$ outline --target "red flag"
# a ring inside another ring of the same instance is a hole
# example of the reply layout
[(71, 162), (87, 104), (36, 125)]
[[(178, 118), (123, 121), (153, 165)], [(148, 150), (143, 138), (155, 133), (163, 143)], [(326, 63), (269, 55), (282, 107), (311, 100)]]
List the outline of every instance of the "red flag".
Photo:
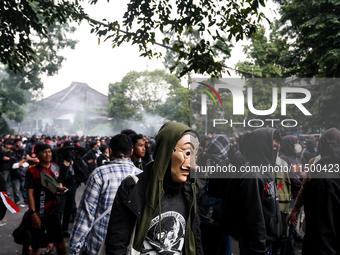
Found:
[(11, 213), (15, 213), (20, 212), (20, 210), (12, 200), (8, 197), (6, 192), (0, 192), (0, 195), (2, 200), (4, 204)]

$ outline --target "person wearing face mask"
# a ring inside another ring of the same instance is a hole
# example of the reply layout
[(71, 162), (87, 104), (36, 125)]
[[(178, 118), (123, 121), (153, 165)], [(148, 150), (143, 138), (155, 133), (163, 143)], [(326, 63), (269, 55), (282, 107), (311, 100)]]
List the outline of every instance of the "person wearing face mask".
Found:
[[(284, 136), (281, 143), (280, 158), (283, 159), (287, 163), (289, 171), (289, 177), (291, 182), (291, 186), (292, 200), (290, 206), (290, 212), (294, 205), (295, 200), (302, 185), (302, 179), (304, 176), (304, 164), (300, 158), (300, 154), (302, 150), (301, 146), (298, 142), (297, 137), (292, 135)], [(284, 249), (284, 253), (282, 254), (289, 255), (295, 255), (294, 246), (294, 238), (297, 233), (297, 229), (296, 226), (290, 225), (288, 238), (285, 244)], [(298, 215), (302, 212), (299, 210), (297, 214)]]
[(248, 133), (245, 133), (241, 141), (241, 151), (244, 159), (239, 162), (248, 161), (244, 164), (236, 167), (241, 172), (236, 172), (226, 185), (223, 194), (221, 225), (226, 234), (234, 237), (239, 240), (240, 255), (272, 255), (272, 243), (282, 234), (282, 225), (278, 197), (277, 186), (271, 172), (247, 171), (242, 170), (246, 165), (250, 169), (260, 169), (265, 166), (272, 167), (276, 164), (277, 151), (281, 138), (279, 131), (273, 128), (260, 128)]
[(308, 163), (310, 159), (315, 157), (316, 155), (315, 149), (316, 147), (316, 143), (315, 139), (309, 139), (306, 143), (306, 148), (304, 152), (303, 153), (303, 158), (306, 163)]
[(107, 231), (106, 246), (106, 254), (110, 255), (121, 254), (127, 254), (127, 250), (132, 250), (132, 254), (139, 254), (143, 255), (150, 254), (203, 254), (200, 237), (199, 220), (196, 207), (195, 183), (189, 178), (190, 170), (194, 168), (195, 160), (191, 155), (196, 155), (199, 143), (198, 135), (188, 127), (179, 123), (167, 122), (161, 128), (156, 137), (156, 147), (154, 153), (154, 159), (141, 174), (137, 175), (138, 183), (132, 178), (126, 178), (119, 187), (112, 209)]
[(65, 141), (62, 148), (55, 149), (53, 152), (52, 161), (56, 163), (59, 167), (60, 171), (60, 176), (64, 187), (67, 187), (68, 189), (64, 196), (61, 197), (59, 206), (62, 217), (62, 225), (64, 237), (70, 237), (69, 229), (68, 230), (74, 202), (75, 200), (76, 191), (81, 182), (85, 181), (88, 176), (86, 163), (82, 160), (78, 154), (72, 141)]
[[(219, 255), (219, 254), (228, 255), (232, 254), (231, 249), (231, 237), (223, 234), (223, 230), (220, 225), (220, 217), (224, 217), (221, 213), (222, 199), (218, 199), (222, 190), (220, 187), (225, 187), (227, 184), (227, 180), (213, 179), (207, 178), (203, 194), (198, 201), (198, 211), (201, 223), (200, 226), (202, 237), (202, 243), (204, 254)], [(198, 165), (203, 167), (228, 166), (230, 162), (228, 156), (231, 143), (227, 136), (223, 135), (213, 135), (209, 140), (203, 152), (198, 156), (197, 163)]]
[[(282, 223), (283, 229), (281, 236), (277, 240), (273, 242), (273, 255), (280, 255), (287, 240), (289, 232), (288, 215), (289, 215), (291, 198), (291, 184), (288, 172), (284, 171), (277, 171), (273, 173), (277, 187), (280, 209)], [(287, 169), (287, 163), (282, 159), (278, 155), (276, 159), (276, 166), (278, 166), (285, 170)], [(280, 151), (280, 144), (277, 150)]]
[(302, 183), (301, 179), (304, 175), (303, 170), (303, 163), (300, 158), (300, 154), (302, 150), (302, 148), (298, 141), (296, 137), (292, 135), (289, 135), (282, 138), (280, 153), (279, 157), (285, 161), (288, 165), (288, 169), (290, 169), (290, 171), (289, 175), (291, 180), (292, 186), (292, 198), (295, 199), (302, 185)]
[(96, 140), (97, 144), (97, 149), (96, 147), (97, 154), (100, 154), (99, 149), (99, 148), (101, 145), (101, 143), (99, 139)]
[(109, 153), (109, 149), (107, 145), (101, 145), (99, 148), (99, 149), (101, 152), (101, 153), (97, 159), (97, 167), (99, 167), (105, 164), (107, 163), (105, 162), (110, 162)]

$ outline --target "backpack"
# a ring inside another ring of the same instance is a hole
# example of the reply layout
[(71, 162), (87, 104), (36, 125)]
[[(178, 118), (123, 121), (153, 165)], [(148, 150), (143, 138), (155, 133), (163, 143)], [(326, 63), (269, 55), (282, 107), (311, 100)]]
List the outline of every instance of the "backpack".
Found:
[(198, 214), (200, 218), (201, 224), (215, 226), (219, 225), (220, 216), (221, 214), (222, 204), (222, 200), (223, 199), (214, 197), (209, 191), (209, 181), (208, 179), (206, 187), (203, 193), (199, 199), (197, 203)]
[(28, 211), (24, 213), (24, 215), (20, 224), (13, 232), (12, 235), (14, 239), (14, 242), (21, 245), (27, 245), (25, 246), (31, 245), (32, 236), (30, 230), (30, 226), (31, 224), (30, 219), (30, 215)]
[[(278, 171), (280, 172), (274, 172), (273, 175), (275, 182), (277, 186), (278, 197), (279, 199), (280, 212), (283, 213), (289, 213), (289, 209), (291, 201), (291, 184), (288, 172), (282, 171)], [(279, 157), (276, 162), (276, 165), (281, 166), (287, 169), (288, 167), (287, 163)]]
[(86, 182), (89, 176), (88, 166), (86, 162), (79, 156), (81, 155), (76, 154), (74, 161), (74, 167), (75, 179), (77, 183), (79, 183)]

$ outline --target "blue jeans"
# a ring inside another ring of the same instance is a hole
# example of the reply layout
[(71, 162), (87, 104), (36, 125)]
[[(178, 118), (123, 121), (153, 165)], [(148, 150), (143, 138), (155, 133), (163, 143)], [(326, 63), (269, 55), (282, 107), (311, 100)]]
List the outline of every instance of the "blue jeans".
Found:
[(224, 233), (223, 233), (218, 247), (217, 254), (222, 255), (231, 255), (232, 253), (231, 236), (229, 236)]
[(20, 201), (20, 180), (18, 179), (13, 179), (15, 180), (11, 180), (13, 193), (14, 198), (14, 202), (16, 203)]
[(25, 181), (24, 180), (22, 181), (19, 179), (14, 179), (16, 180), (11, 180), (13, 193), (14, 198), (14, 202), (16, 203), (20, 201), (20, 191), (22, 195), (25, 202), (27, 201), (27, 196), (25, 188), (24, 190), (24, 185)]
[(7, 193), (9, 191), (10, 179), (10, 170), (3, 170), (3, 171), (2, 173), (6, 182), (6, 189)]
[(20, 183), (20, 190), (22, 195), (24, 199), (24, 202), (27, 202), (27, 195), (26, 190), (24, 186), (25, 186), (25, 180), (23, 179)]

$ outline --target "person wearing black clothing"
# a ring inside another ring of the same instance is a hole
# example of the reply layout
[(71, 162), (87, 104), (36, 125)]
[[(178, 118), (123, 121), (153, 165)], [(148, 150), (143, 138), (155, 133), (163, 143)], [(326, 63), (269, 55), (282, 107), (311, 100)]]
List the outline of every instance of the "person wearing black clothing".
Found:
[[(154, 160), (141, 174), (137, 175), (138, 183), (132, 178), (126, 178), (121, 184), (117, 192), (112, 209), (105, 242), (107, 255), (126, 254), (128, 249), (142, 255), (151, 254), (174, 254), (199, 255), (203, 254), (200, 235), (198, 216), (196, 210), (195, 184), (189, 178), (190, 170), (195, 168), (190, 155), (196, 155), (199, 142), (197, 135), (187, 127), (179, 123), (169, 122), (162, 126), (156, 137), (156, 147)], [(132, 247), (128, 247), (133, 234), (134, 240)]]
[(26, 192), (24, 188), (25, 180), (25, 175), (27, 171), (29, 165), (27, 162), (26, 156), (24, 154), (24, 149), (22, 148), (18, 148), (15, 153), (16, 154), (12, 157), (11, 158), (12, 162), (12, 166), (11, 175), (10, 173), (12, 187), (13, 191), (14, 200), (17, 205), (20, 201), (20, 193), (21, 191), (25, 204), (27, 201), (27, 196)]
[(235, 160), (238, 155), (239, 150), (238, 145), (238, 141), (236, 139), (232, 139), (230, 140), (231, 144), (228, 155), (229, 161), (230, 159), (231, 164), (233, 164)]
[[(299, 191), (302, 186), (302, 172), (304, 168), (304, 164), (300, 158), (300, 149), (301, 147), (296, 137), (292, 135), (288, 135), (283, 138), (281, 144), (279, 157), (284, 160), (287, 164), (290, 171), (289, 176), (291, 183), (292, 200), (290, 206), (290, 212), (294, 205), (297, 196)], [(290, 225), (289, 228), (289, 234), (284, 246), (284, 255), (295, 255), (294, 242), (294, 238), (297, 234), (297, 230), (296, 226)], [(297, 217), (301, 212), (300, 208), (297, 213)]]
[(135, 166), (140, 169), (143, 170), (145, 169), (145, 164), (142, 159), (145, 155), (145, 150), (146, 152), (144, 138), (142, 134), (134, 134), (136, 135), (132, 135), (131, 138), (133, 146), (133, 153), (131, 159)]
[[(238, 239), (239, 241), (240, 254), (263, 255), (271, 254), (272, 242), (276, 240), (282, 233), (282, 227), (278, 196), (276, 185), (271, 172), (264, 173), (255, 171), (243, 173), (229, 180), (223, 195), (222, 213), (221, 224), (226, 233)], [(259, 169), (265, 166), (269, 167), (275, 165), (277, 154), (277, 149), (281, 138), (278, 130), (271, 128), (260, 128), (243, 135), (241, 148), (247, 162), (246, 166), (250, 168)]]
[(129, 129), (125, 129), (121, 131), (121, 134), (124, 134), (128, 136), (132, 136), (138, 134), (133, 130)]
[(10, 139), (5, 139), (4, 144), (4, 148), (2, 152), (0, 161), (1, 163), (1, 170), (4, 177), (6, 181), (7, 189), (8, 191), (9, 189), (9, 185), (11, 180), (10, 178), (10, 174), (12, 169), (13, 161), (12, 157), (15, 155), (13, 151), (12, 152), (13, 141)]
[(153, 159), (153, 155), (156, 143), (155, 142), (154, 138), (151, 138), (149, 141), (150, 146), (148, 148), (149, 154), (150, 152), (150, 158), (152, 162)]
[(89, 171), (90, 175), (97, 166), (97, 158), (96, 154), (97, 144), (94, 140), (94, 142), (90, 142), (89, 146), (90, 148), (86, 154), (82, 157), (85, 162), (87, 163), (88, 167), (88, 173)]
[(304, 161), (307, 163), (308, 163), (310, 159), (316, 157), (316, 151), (315, 153), (316, 143), (315, 139), (309, 139), (306, 143), (306, 148), (303, 154)]
[[(32, 248), (32, 255), (40, 254), (40, 249), (45, 231), (47, 232), (48, 239), (55, 243), (58, 255), (66, 255), (66, 250), (58, 210), (57, 204), (58, 202), (57, 195), (61, 195), (64, 194), (65, 189), (62, 185), (59, 175), (59, 169), (57, 165), (51, 162), (52, 154), (51, 148), (48, 144), (39, 143), (34, 147), (34, 152), (37, 156), (39, 160), (39, 165), (29, 168), (26, 174), (25, 185), (27, 192), (29, 211), (31, 220)], [(59, 185), (59, 191), (55, 194), (53, 193), (41, 184), (41, 177), (42, 173), (49, 175), (57, 181)]]
[[(77, 187), (80, 185), (80, 180), (76, 178), (80, 174), (87, 169), (79, 169), (79, 160), (81, 160), (80, 156), (76, 152), (74, 143), (71, 141), (65, 141), (65, 142), (62, 148), (53, 150), (53, 161), (58, 165), (60, 170), (60, 174), (63, 186), (68, 188), (68, 192), (66, 192), (64, 196), (62, 196), (59, 204), (62, 216), (62, 225), (64, 237), (70, 237), (70, 234), (68, 230), (71, 215), (74, 204)], [(83, 165), (85, 166), (85, 162)]]
[(142, 156), (142, 161), (147, 165), (148, 163), (152, 161), (152, 157), (150, 147), (149, 140), (145, 137), (144, 136), (144, 140), (145, 154), (143, 158)]
[(37, 140), (35, 136), (32, 136), (29, 143), (27, 144), (25, 149), (27, 154), (32, 156), (33, 153), (34, 155), (34, 147), (33, 149), (34, 144), (38, 141)]
[[(222, 200), (215, 197), (214, 190), (215, 187), (220, 185), (219, 180), (207, 179), (203, 194), (198, 201), (198, 210), (201, 222), (200, 226), (202, 237), (202, 243), (204, 254), (219, 255), (219, 254), (230, 255), (231, 253), (231, 237), (224, 234), (224, 232), (220, 225), (221, 211)], [(205, 167), (228, 166), (230, 162), (228, 156), (230, 142), (226, 135), (213, 135), (208, 141), (203, 152), (198, 156), (197, 163), (200, 167)]]
[(321, 169), (324, 171), (316, 172), (312, 172), (310, 180), (304, 184), (304, 194), (303, 198), (306, 221), (306, 231), (303, 242), (302, 253), (304, 255), (316, 254), (321, 255), (340, 255), (340, 223), (339, 219), (340, 211), (340, 180), (339, 175), (340, 155), (340, 131), (334, 127), (325, 131), (320, 138), (320, 142), (319, 151), (321, 155), (321, 159), (314, 164), (314, 169)]
[(106, 145), (101, 145), (99, 149), (101, 152), (101, 153), (97, 159), (97, 167), (99, 167), (103, 165), (107, 162), (110, 162), (109, 153), (109, 147)]
[(76, 152), (82, 157), (86, 154), (88, 150), (86, 150), (86, 148), (81, 146), (79, 140), (73, 140)]
[(15, 154), (16, 152), (19, 148), (21, 148), (22, 143), (21, 140), (22, 139), (14, 139), (14, 145), (12, 149), (12, 150)]
[[(7, 193), (6, 186), (6, 182), (4, 177), (1, 172), (0, 175), (0, 192), (4, 192)], [(5, 214), (6, 214), (7, 208), (3, 202), (1, 198), (0, 200), (0, 221), (4, 218)]]

